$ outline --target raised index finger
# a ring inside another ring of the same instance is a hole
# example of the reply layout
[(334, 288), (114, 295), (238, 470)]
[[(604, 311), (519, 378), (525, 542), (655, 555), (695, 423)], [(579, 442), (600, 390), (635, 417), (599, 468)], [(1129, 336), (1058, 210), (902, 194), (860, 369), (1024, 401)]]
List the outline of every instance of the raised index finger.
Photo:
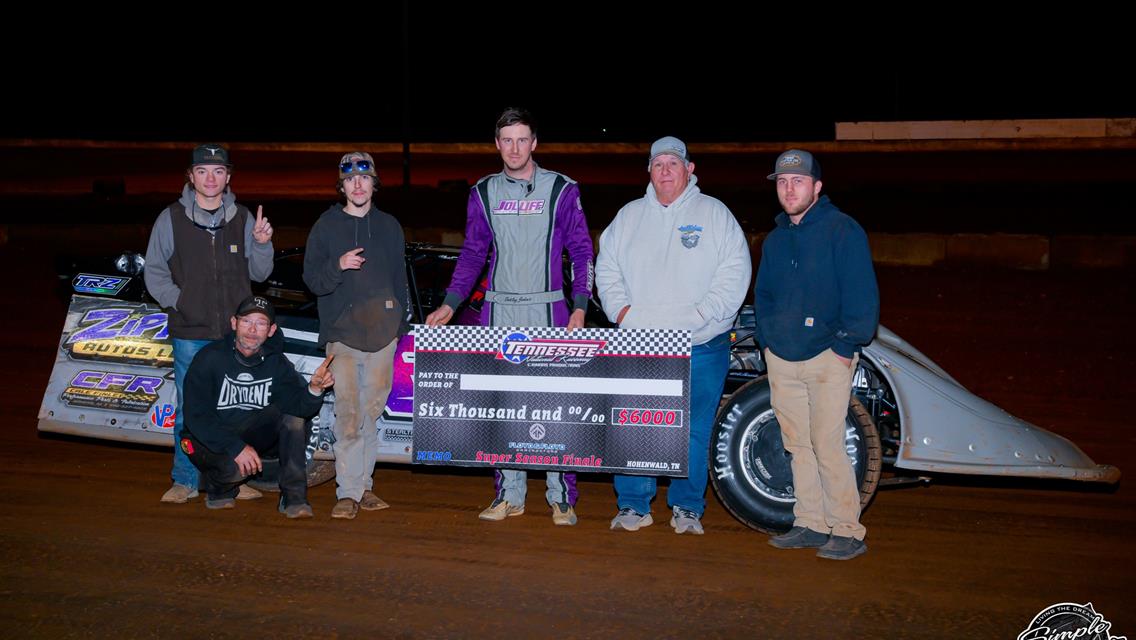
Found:
[(263, 205), (258, 205), (257, 213), (256, 215), (256, 219), (257, 225), (261, 223), (263, 219)]

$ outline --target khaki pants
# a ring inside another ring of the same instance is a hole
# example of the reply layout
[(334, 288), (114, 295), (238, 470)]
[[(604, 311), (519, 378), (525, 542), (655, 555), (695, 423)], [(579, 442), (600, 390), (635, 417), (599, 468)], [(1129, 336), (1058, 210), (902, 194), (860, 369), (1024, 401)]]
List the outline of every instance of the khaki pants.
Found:
[(326, 353), (335, 356), (330, 366), (335, 382), (335, 421), (332, 428), (338, 499), (347, 498), (359, 501), (364, 491), (372, 489), (374, 468), (378, 449), (378, 438), (376, 422), (383, 412), (392, 385), (393, 361), (398, 341), (397, 337), (379, 352), (360, 351), (338, 342), (327, 342)]
[(792, 456), (791, 464), (796, 502), (794, 508), (794, 525), (833, 535), (863, 539), (867, 530), (859, 523), (860, 499), (853, 468), (845, 449), (845, 422), (850, 401), (851, 381), (859, 356), (854, 357), (851, 367), (846, 366), (830, 348), (806, 361), (792, 362), (781, 359), (766, 348), (765, 353), (771, 389), (772, 406), (779, 421), (785, 448)]

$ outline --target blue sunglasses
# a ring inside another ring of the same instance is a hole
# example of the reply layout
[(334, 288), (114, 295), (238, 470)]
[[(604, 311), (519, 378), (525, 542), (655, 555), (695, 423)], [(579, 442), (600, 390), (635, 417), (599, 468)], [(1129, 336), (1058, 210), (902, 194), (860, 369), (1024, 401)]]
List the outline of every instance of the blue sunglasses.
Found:
[(340, 165), (341, 173), (347, 174), (356, 173), (366, 173), (372, 171), (372, 162), (365, 160), (357, 160), (353, 162), (345, 162)]

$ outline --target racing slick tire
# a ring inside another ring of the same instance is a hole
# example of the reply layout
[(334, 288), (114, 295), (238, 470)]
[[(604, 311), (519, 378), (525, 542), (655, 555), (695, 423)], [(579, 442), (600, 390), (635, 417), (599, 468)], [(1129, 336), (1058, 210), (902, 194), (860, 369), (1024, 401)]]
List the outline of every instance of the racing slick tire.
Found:
[[(790, 454), (784, 450), (779, 423), (770, 404), (770, 390), (767, 377), (763, 376), (750, 382), (731, 395), (720, 408), (712, 433), (709, 467), (712, 484), (721, 502), (732, 515), (748, 527), (768, 533), (781, 533), (792, 527), (794, 499)], [(876, 428), (869, 414), (856, 398), (851, 397), (846, 421), (845, 442), (849, 457), (853, 464), (861, 498), (861, 509), (866, 510), (876, 491), (882, 470), (881, 442)]]

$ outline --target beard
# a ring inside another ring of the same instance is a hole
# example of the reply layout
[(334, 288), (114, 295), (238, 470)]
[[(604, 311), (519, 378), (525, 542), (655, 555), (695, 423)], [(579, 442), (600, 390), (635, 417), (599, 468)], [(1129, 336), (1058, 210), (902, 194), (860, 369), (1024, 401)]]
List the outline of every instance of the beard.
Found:
[(790, 216), (800, 215), (806, 211), (814, 204), (816, 199), (814, 195), (810, 192), (804, 197), (799, 199), (790, 206), (783, 201), (781, 203), (786, 214)]

